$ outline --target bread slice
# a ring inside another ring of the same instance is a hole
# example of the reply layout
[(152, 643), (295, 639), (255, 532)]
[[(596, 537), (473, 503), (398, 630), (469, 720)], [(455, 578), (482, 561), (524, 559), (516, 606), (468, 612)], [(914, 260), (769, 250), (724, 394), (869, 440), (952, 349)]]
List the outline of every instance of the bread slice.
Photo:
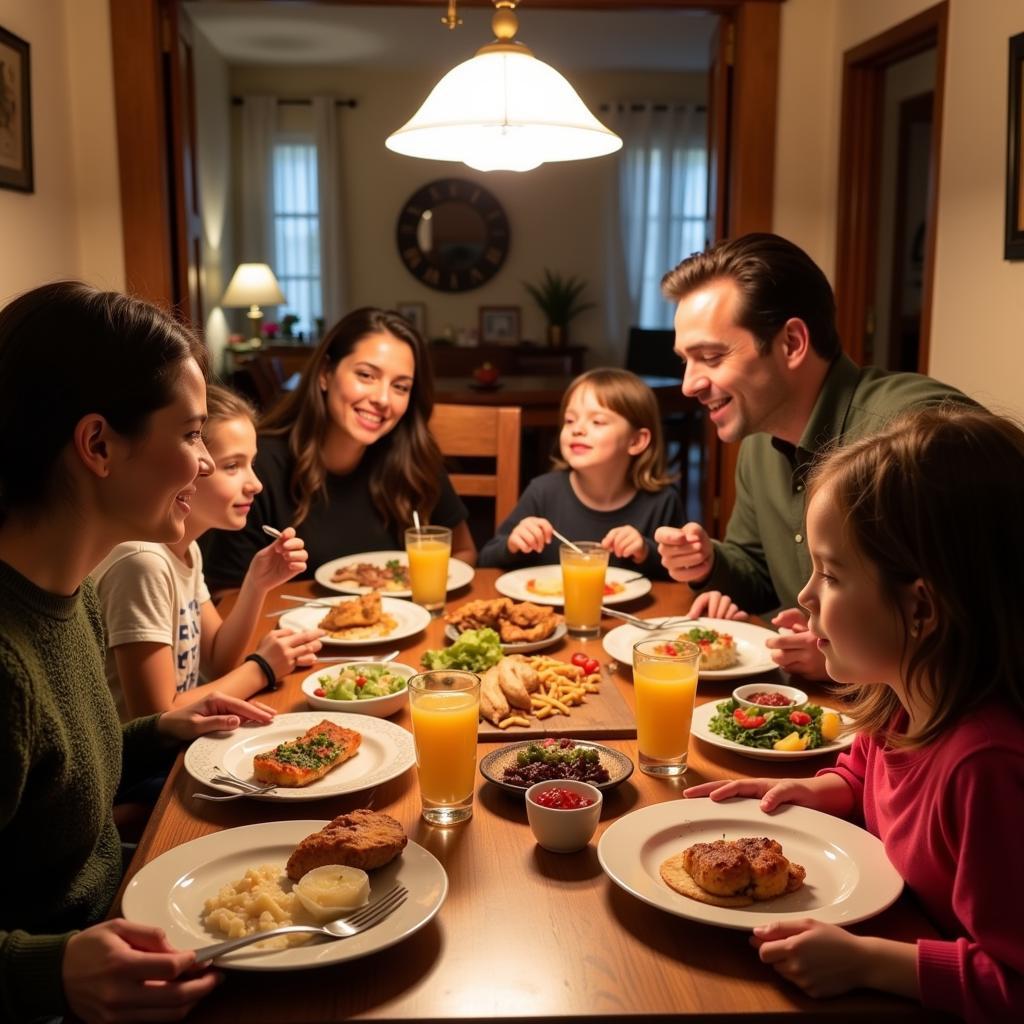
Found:
[(300, 787), (308, 785), (327, 774), (330, 770), (356, 754), (361, 742), (361, 733), (340, 727), (324, 719), (300, 737), (282, 744), (272, 750), (256, 755), (253, 762), (253, 773), (258, 780), (286, 787)]

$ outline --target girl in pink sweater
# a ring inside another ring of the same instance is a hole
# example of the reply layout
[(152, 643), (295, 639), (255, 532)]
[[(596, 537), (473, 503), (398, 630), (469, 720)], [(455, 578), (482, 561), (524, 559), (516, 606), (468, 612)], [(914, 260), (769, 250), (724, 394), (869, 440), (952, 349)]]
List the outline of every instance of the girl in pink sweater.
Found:
[(850, 713), (859, 732), (850, 751), (812, 779), (712, 782), (686, 790), (686, 797), (758, 797), (765, 814), (789, 802), (857, 820), (882, 840), (889, 857), (944, 937), (908, 943), (857, 935), (811, 920), (758, 926), (752, 938), (762, 960), (813, 996), (826, 996), (865, 986), (901, 994), (974, 1022), (1019, 1021), (1024, 1013), (1024, 887), (1020, 879), (1024, 766), (1024, 559), (1024, 432), (1016, 424), (981, 411), (937, 409), (905, 415), (882, 432), (835, 452), (818, 467), (811, 481), (806, 526), (814, 573), (800, 595), (830, 674), (854, 698)]

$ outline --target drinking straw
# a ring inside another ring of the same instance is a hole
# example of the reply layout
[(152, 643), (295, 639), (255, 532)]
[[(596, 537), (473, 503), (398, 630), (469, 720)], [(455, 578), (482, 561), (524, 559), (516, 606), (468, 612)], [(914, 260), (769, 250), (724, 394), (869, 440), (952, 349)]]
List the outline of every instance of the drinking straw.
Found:
[(283, 533), (271, 526), (264, 524), (262, 526), (263, 532), (276, 539), (281, 537)]
[(421, 530), (421, 523), (418, 511), (414, 510), (413, 513), (413, 518), (414, 526), (417, 531)]
[(583, 555), (584, 553), (578, 546), (552, 527), (552, 532), (554, 536), (576, 553)]

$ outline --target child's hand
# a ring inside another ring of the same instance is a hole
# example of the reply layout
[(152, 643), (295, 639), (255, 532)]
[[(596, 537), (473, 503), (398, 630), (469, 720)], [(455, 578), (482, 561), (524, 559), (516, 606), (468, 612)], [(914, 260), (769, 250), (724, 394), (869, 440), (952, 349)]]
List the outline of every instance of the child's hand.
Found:
[(157, 724), (158, 733), (181, 741), (188, 742), (208, 733), (234, 730), (244, 721), (252, 721), (262, 725), (272, 721), (276, 713), (274, 709), (257, 701), (247, 701), (231, 695), (214, 692), (200, 700), (160, 715)]
[(316, 656), (322, 646), (319, 638), (325, 635), (325, 630), (314, 629), (297, 632), (286, 629), (276, 629), (267, 633), (259, 644), (256, 652), (269, 663), (278, 680), (294, 671), (299, 666), (311, 666), (317, 661)]
[(553, 540), (553, 529), (551, 523), (546, 519), (539, 517), (529, 516), (520, 521), (510, 535), (507, 544), (508, 549), (512, 554), (527, 553), (540, 553)]
[(775, 923), (754, 927), (750, 943), (758, 949), (761, 962), (772, 965), (780, 975), (795, 984), (812, 997), (826, 997), (840, 994), (866, 985), (870, 958), (869, 940), (850, 934), (840, 927), (807, 919)]
[(631, 558), (638, 563), (642, 563), (647, 555), (647, 547), (645, 539), (635, 527), (624, 525), (611, 529), (602, 540), (601, 545), (617, 557), (621, 559)]
[(691, 521), (680, 528), (659, 527), (654, 535), (663, 564), (672, 579), (681, 582), (687, 582), (705, 579), (710, 573), (713, 565), (714, 553), (710, 537), (700, 524)]
[(782, 611), (772, 619), (772, 624), (779, 627), (779, 634), (764, 641), (773, 661), (786, 672), (814, 680), (828, 680), (824, 656), (817, 646), (817, 637), (809, 631), (807, 618), (800, 609), (793, 608)]
[(713, 801), (717, 802), (736, 797), (751, 797), (760, 798), (760, 809), (767, 814), (785, 804), (793, 804), (818, 809), (814, 789), (807, 780), (797, 779), (781, 780), (766, 778), (743, 779), (708, 782), (685, 789), (683, 795), (687, 798), (709, 797)]
[(274, 542), (261, 550), (253, 558), (246, 576), (249, 582), (262, 590), (268, 590), (289, 580), (306, 570), (308, 558), (304, 540), (296, 535), (294, 528), (288, 526)]
[(696, 596), (686, 615), (694, 618), (705, 616), (711, 618), (742, 620), (748, 619), (748, 613), (740, 609), (729, 596), (717, 591), (709, 591)]

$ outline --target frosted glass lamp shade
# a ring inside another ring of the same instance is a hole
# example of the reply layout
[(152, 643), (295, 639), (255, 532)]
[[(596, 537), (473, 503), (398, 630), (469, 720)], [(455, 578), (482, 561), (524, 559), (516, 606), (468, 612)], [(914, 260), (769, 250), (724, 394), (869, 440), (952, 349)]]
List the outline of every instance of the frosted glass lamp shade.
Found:
[(285, 304), (286, 300), (270, 267), (262, 263), (243, 263), (238, 266), (221, 301), (222, 305), (228, 307), (244, 307)]

